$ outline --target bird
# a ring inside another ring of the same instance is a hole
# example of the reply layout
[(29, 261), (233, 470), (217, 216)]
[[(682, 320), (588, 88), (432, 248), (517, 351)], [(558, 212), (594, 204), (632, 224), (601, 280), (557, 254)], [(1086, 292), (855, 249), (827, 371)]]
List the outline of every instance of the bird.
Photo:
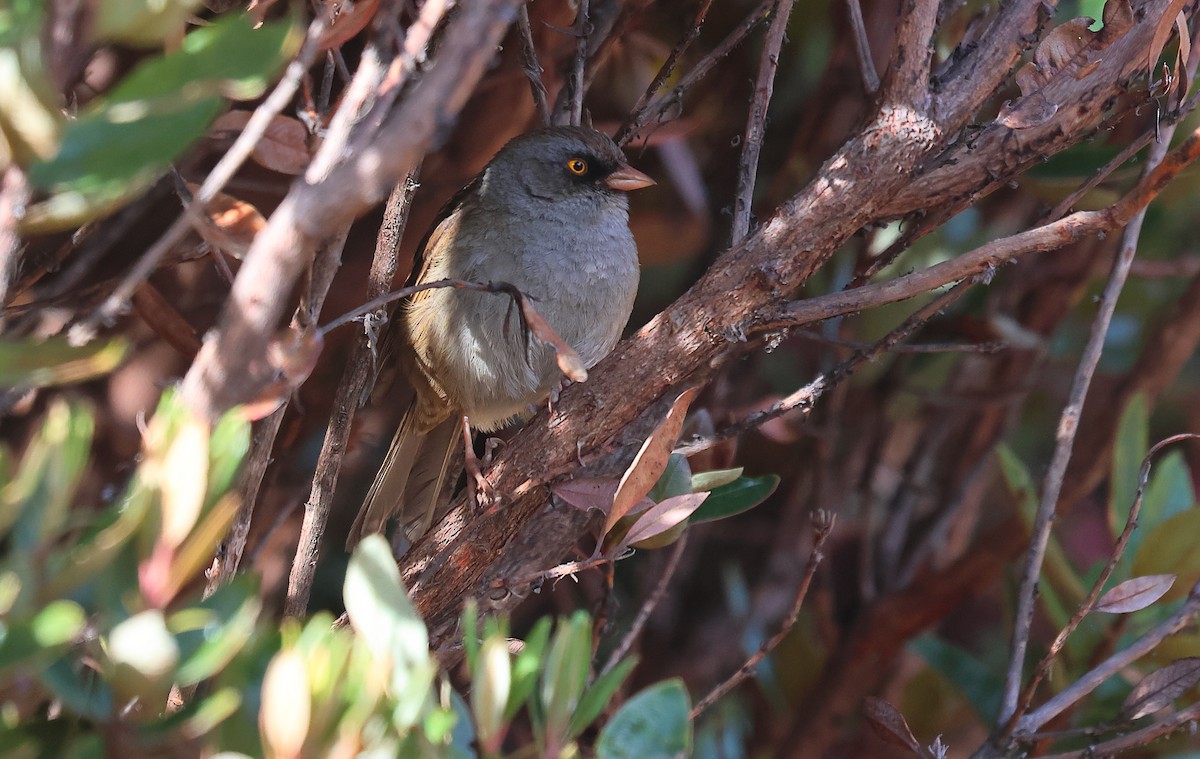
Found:
[[(589, 127), (556, 125), (517, 136), (501, 148), (475, 179), (449, 200), (418, 247), (409, 286), (454, 279), (514, 286), (590, 369), (610, 352), (618, 341), (632, 311), (640, 271), (637, 248), (628, 223), (628, 192), (656, 184), (649, 176), (632, 167), (612, 138)], [(402, 304), (390, 325), (392, 352), (412, 391), (392, 443), (350, 530), (347, 547), (395, 522), (409, 543), (428, 531), (454, 462), (460, 430), (470, 471), (470, 430), (492, 433), (530, 412), (560, 386), (561, 376), (552, 348), (525, 334), (509, 296), (450, 287), (418, 291)]]

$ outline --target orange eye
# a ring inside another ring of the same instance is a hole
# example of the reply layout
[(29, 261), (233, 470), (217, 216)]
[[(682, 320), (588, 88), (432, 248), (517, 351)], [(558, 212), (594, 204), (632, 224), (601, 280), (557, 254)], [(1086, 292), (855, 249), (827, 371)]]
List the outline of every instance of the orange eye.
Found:
[(566, 164), (569, 171), (576, 176), (581, 176), (587, 173), (588, 169), (588, 165), (586, 161), (578, 158), (572, 158)]

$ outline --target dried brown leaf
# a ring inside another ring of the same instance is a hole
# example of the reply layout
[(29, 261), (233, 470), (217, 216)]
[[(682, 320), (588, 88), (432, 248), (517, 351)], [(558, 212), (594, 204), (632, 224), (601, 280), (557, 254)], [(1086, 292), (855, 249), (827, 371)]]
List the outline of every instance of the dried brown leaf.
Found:
[(685, 390), (678, 395), (663, 420), (649, 435), (622, 478), (605, 524), (606, 534), (629, 509), (647, 495), (664, 471), (675, 443), (679, 436), (689, 405), (699, 391), (697, 386)]
[(864, 702), (863, 709), (864, 715), (873, 729), (882, 739), (891, 744), (908, 750), (916, 756), (923, 756), (922, 749), (901, 713), (887, 701), (876, 697), (868, 697)]
[(1118, 614), (1131, 612), (1146, 608), (1158, 600), (1171, 588), (1177, 577), (1172, 574), (1159, 574), (1132, 578), (1113, 587), (1100, 598), (1095, 607), (1095, 611)]
[(1128, 0), (1107, 0), (1104, 6), (1102, 17), (1103, 27), (1099, 33), (1105, 45), (1109, 44), (1125, 34), (1133, 27), (1134, 19), (1133, 10)]
[[(1169, 41), (1177, 23), (1177, 17), (1189, 0), (1171, 0), (1170, 4), (1158, 19), (1150, 46), (1147, 52), (1147, 63), (1148, 71), (1153, 72), (1163, 49)], [(1187, 37), (1186, 32), (1182, 36)]]
[(1151, 714), (1171, 705), (1173, 701), (1200, 683), (1200, 657), (1192, 657), (1178, 660), (1165, 667), (1150, 674), (1135, 686), (1126, 699), (1121, 708), (1120, 713), (1126, 719), (1133, 720)]
[(306, 330), (291, 328), (275, 338), (268, 344), (267, 357), (270, 365), (278, 371), (283, 378), (290, 381), (296, 388), (305, 381), (315, 367), (323, 348), (324, 340), (321, 331), (316, 329)]
[(587, 369), (582, 359), (570, 345), (565, 342), (523, 295), (518, 298), (526, 326), (538, 340), (548, 345), (554, 350), (557, 363), (560, 370), (571, 381), (580, 383), (586, 381), (588, 377)]
[[(264, 167), (284, 174), (295, 175), (302, 174), (311, 159), (312, 151), (309, 145), (309, 131), (298, 119), (282, 115), (274, 115), (251, 152), (251, 159)], [(220, 140), (242, 132), (253, 114), (245, 110), (233, 110), (224, 114), (216, 120), (210, 129), (210, 137)]]
[(1180, 93), (1186, 94), (1191, 89), (1188, 80), (1188, 68), (1187, 64), (1190, 58), (1190, 35), (1187, 28), (1187, 19), (1181, 11), (1176, 18), (1176, 26), (1179, 42), (1174, 69), (1175, 84)]
[(997, 119), (1000, 123), (1012, 129), (1025, 129), (1045, 123), (1051, 119), (1059, 110), (1059, 106), (1051, 102), (1040, 92), (1035, 92), (1031, 95), (1019, 98), (1013, 102), (1006, 102), (1000, 109)]
[(605, 514), (609, 512), (620, 481), (614, 479), (584, 478), (561, 482), (554, 485), (552, 489), (553, 494), (568, 504), (583, 511), (597, 510)]
[[(266, 218), (251, 204), (237, 199), (225, 193), (219, 193), (206, 205), (203, 216), (193, 224), (194, 229), (211, 247), (225, 252), (241, 261), (258, 232), (266, 226)], [(199, 185), (192, 183), (185, 183), (193, 195), (199, 190)]]

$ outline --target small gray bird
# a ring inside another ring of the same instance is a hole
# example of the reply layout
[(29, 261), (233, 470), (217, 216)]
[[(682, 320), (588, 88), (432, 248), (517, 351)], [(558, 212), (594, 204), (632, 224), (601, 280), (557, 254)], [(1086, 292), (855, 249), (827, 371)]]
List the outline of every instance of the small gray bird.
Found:
[[(655, 184), (648, 176), (630, 166), (612, 139), (587, 127), (554, 127), (519, 136), (503, 147), (475, 180), (451, 199), (421, 245), (409, 285), (448, 278), (515, 285), (590, 369), (615, 346), (631, 312), (639, 277), (638, 255), (628, 224), (628, 191)], [(366, 535), (381, 531), (394, 516), (412, 541), (428, 530), (453, 460), (464, 415), (473, 429), (493, 432), (546, 398), (561, 378), (552, 349), (525, 335), (509, 296), (441, 287), (417, 293), (406, 303), (393, 325), (398, 361), (415, 393), (350, 533), (350, 546)]]

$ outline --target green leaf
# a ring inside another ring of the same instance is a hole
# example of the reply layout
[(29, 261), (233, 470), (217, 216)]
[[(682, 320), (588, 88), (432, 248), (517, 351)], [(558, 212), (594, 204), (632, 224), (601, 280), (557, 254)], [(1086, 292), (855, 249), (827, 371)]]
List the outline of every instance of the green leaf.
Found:
[(691, 492), (711, 491), (734, 482), (743, 474), (744, 467), (731, 468), (733, 469), (715, 470), (693, 474), (691, 484)]
[[(1003, 444), (997, 447), (997, 459), (1010, 492), (1017, 501), (1017, 511), (1027, 531), (1031, 531), (1039, 504), (1037, 492), (1027, 467), (1008, 446)], [(1046, 577), (1069, 605), (1079, 605), (1087, 592), (1057, 539), (1052, 535), (1047, 547), (1045, 569)], [(1043, 597), (1043, 604), (1051, 613), (1055, 610), (1053, 606), (1047, 606)], [(1065, 623), (1066, 617), (1057, 622)]]
[(921, 656), (936, 670), (955, 686), (971, 705), (982, 721), (992, 720), (999, 710), (1003, 683), (999, 674), (969, 653), (935, 636), (925, 635), (911, 640), (909, 647)]
[(671, 454), (662, 475), (649, 492), (648, 497), (653, 501), (658, 502), (674, 496), (692, 493), (692, 476), (686, 457), (680, 454)]
[(1163, 601), (1171, 601), (1185, 596), (1200, 577), (1200, 551), (1196, 550), (1197, 537), (1200, 533), (1200, 508), (1194, 508), (1166, 520), (1157, 525), (1147, 534), (1134, 559), (1132, 570), (1133, 576), (1164, 574), (1175, 574), (1177, 578), (1172, 589), (1163, 596)]
[(107, 722), (113, 715), (113, 697), (112, 690), (104, 680), (92, 670), (77, 664), (75, 657), (61, 659), (45, 669), (41, 674), (42, 683), (56, 696), (61, 699), (65, 708), (78, 715), (99, 722)]
[(232, 488), (234, 479), (239, 471), (249, 449), (250, 443), (250, 424), (241, 414), (229, 413), (224, 415), (213, 429), (209, 444), (209, 455), (210, 461), (207, 482), (205, 508), (209, 508)]
[(511, 680), (511, 661), (506, 638), (493, 634), (485, 639), (479, 653), (478, 667), (472, 676), (471, 705), (479, 740), (485, 752), (494, 753), (499, 751), (505, 728), (504, 711), (510, 694)]
[(99, 0), (99, 6), (95, 14), (96, 27), (94, 33), (97, 39), (111, 40), (138, 47), (156, 47), (182, 31), (186, 20), (200, 4), (199, 0)]
[(574, 738), (584, 731), (589, 725), (599, 717), (614, 695), (637, 664), (637, 657), (630, 657), (621, 661), (615, 666), (595, 680), (582, 697), (571, 721), (568, 733), (569, 737)]
[(285, 60), (299, 46), (299, 32), (292, 20), (265, 23), (255, 30), (249, 15), (230, 15), (186, 35), (178, 51), (143, 62), (106, 96), (95, 101), (67, 125), (56, 157), (29, 166), (30, 182), (53, 195), (47, 202), (29, 207), (22, 228), (26, 233), (65, 228), (110, 211), (157, 179), (169, 165), (200, 137), (224, 107), (224, 98), (247, 99), (259, 96)]
[(426, 627), (409, 600), (387, 541), (381, 535), (372, 535), (361, 541), (355, 549), (348, 566), (343, 589), (345, 607), (353, 628), (377, 660), (383, 665), (391, 668), (390, 692), (398, 700), (392, 723), (399, 729), (406, 729), (414, 724), (429, 697), (429, 689), (437, 669), (429, 651)]
[(534, 690), (543, 659), (543, 653), (549, 640), (551, 621), (549, 617), (543, 617), (537, 621), (526, 637), (523, 648), (517, 655), (512, 668), (512, 683), (509, 693), (509, 700), (505, 710), (505, 720), (511, 720), (525, 703)]
[(478, 657), (480, 645), (480, 638), (478, 614), (478, 604), (474, 598), (468, 598), (464, 606), (462, 620), (462, 636), (468, 670), (473, 676), (478, 670)]
[(743, 513), (761, 504), (775, 491), (780, 481), (780, 477), (772, 474), (759, 477), (741, 477), (730, 483), (711, 490), (710, 496), (690, 517), (689, 524), (697, 524), (722, 519)]
[(1123, 530), (1137, 489), (1142, 462), (1149, 447), (1149, 422), (1146, 395), (1139, 393), (1131, 399), (1122, 414), (1114, 446), (1110, 484), (1109, 509), (1110, 530), (1114, 538)]
[(541, 701), (545, 715), (545, 735), (547, 744), (561, 747), (587, 681), (591, 652), (591, 623), (587, 612), (577, 611), (566, 623), (559, 623), (546, 658), (541, 687)]
[(118, 366), (128, 350), (128, 341), (119, 338), (104, 342), (96, 341), (84, 346), (71, 346), (65, 338), (50, 338), (42, 341), (28, 340), (0, 340), (0, 386), (20, 388), (37, 388), (77, 383), (111, 372)]
[(0, 625), (0, 669), (18, 665), (36, 667), (71, 643), (86, 627), (86, 617), (82, 608), (75, 601), (59, 600), (51, 602), (30, 619), (9, 622), (5, 625)]
[(168, 622), (168, 627), (177, 632), (180, 649), (180, 664), (176, 676), (179, 685), (188, 686), (209, 678), (218, 673), (241, 652), (254, 633), (255, 625), (261, 611), (261, 601), (257, 592), (256, 583), (252, 577), (243, 575), (217, 590), (213, 595), (201, 602), (200, 608), (211, 615), (208, 622), (194, 631), (180, 632), (180, 628), (188, 624), (186, 620), (174, 614)]
[(690, 754), (692, 740), (692, 725), (689, 718), (690, 702), (687, 692), (681, 680), (677, 678), (658, 683), (642, 691), (629, 700), (601, 731), (596, 748), (598, 759), (667, 759)]
[(1135, 555), (1150, 529), (1162, 522), (1192, 508), (1197, 502), (1197, 497), (1183, 453), (1177, 449), (1169, 452), (1160, 460), (1154, 464), (1149, 482), (1146, 489), (1139, 519), (1139, 527), (1131, 535), (1126, 555)]
[(24, 456), (17, 476), (0, 491), (0, 534), (4, 534), (16, 519), (14, 529), (16, 544), (24, 550), (32, 551), (43, 542), (57, 538), (66, 521), (77, 486), (87, 464), (93, 432), (93, 421), (90, 412), (83, 405), (70, 405), (59, 399), (51, 405), (39, 434), (31, 443)]

